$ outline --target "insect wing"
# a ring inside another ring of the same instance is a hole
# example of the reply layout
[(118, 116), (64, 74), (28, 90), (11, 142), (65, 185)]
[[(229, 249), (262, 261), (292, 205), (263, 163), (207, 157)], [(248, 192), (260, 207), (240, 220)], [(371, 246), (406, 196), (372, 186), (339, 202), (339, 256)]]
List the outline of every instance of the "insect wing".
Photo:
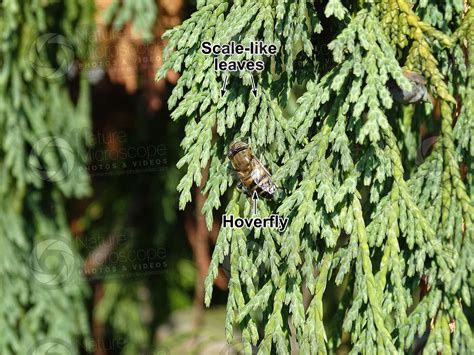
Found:
[(274, 194), (276, 190), (276, 186), (271, 179), (271, 175), (261, 162), (254, 156), (252, 162), (252, 167), (251, 176), (254, 182), (258, 187), (265, 192), (270, 195)]
[(405, 77), (406, 77), (414, 82), (422, 85), (426, 85), (427, 84), (426, 80), (422, 74), (412, 71), (408, 70), (405, 70), (403, 73)]

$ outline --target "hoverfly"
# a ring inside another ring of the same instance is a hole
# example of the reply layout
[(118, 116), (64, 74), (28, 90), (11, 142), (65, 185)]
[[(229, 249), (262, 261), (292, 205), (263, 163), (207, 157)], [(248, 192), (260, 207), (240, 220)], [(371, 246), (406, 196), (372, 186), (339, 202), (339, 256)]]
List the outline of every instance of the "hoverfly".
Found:
[(429, 93), (426, 87), (427, 82), (425, 78), (419, 73), (412, 71), (408, 70), (404, 70), (403, 75), (411, 82), (412, 86), (412, 91), (406, 91), (401, 88), (392, 80), (388, 82), (388, 88), (391, 93), (394, 100), (400, 103), (404, 104), (408, 104), (415, 103), (421, 101), (426, 101), (431, 100), (433, 103), (433, 99)]
[(269, 200), (273, 198), (277, 189), (271, 178), (271, 175), (261, 162), (257, 159), (249, 145), (243, 142), (238, 141), (231, 144), (229, 147), (228, 157), (240, 180), (237, 186), (238, 190), (250, 196), (256, 191), (258, 195)]

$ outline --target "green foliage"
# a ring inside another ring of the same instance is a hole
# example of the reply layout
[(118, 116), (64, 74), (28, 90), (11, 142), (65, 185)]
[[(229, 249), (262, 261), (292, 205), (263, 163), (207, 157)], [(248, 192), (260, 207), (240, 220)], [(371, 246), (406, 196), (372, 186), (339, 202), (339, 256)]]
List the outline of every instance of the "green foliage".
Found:
[[(290, 218), (290, 225), (283, 235), (267, 230), (220, 229), (206, 284), (206, 304), (211, 303), (212, 283), (225, 256), (230, 255), (231, 271), (227, 308), (226, 335), (230, 343), (235, 325), (239, 325), (249, 353), (253, 344), (262, 353), (290, 353), (290, 340), (294, 337), (301, 353), (333, 353), (349, 333), (352, 353), (399, 352), (411, 348), (428, 329), (426, 352), (465, 353), (474, 346), (474, 339), (463, 306), (471, 305), (473, 259), (472, 184), (474, 79), (473, 12), (460, 1), (422, 1), (411, 3), (405, 0), (351, 2), (347, 8), (339, 1), (330, 1), (324, 6), (304, 1), (209, 1), (199, 1), (197, 10), (190, 19), (165, 34), (169, 41), (158, 79), (171, 69), (182, 74), (168, 102), (174, 119), (185, 119), (187, 123), (182, 146), (185, 152), (177, 167), (188, 167), (179, 185), (181, 209), (191, 200), (190, 188), (203, 182), (201, 170), (209, 165), (209, 178), (204, 187), (209, 196), (203, 209), (209, 228), (232, 181), (227, 171), (226, 148), (232, 140), (246, 138), (272, 172), (284, 195), (277, 201), (259, 205), (262, 216), (277, 212)], [(230, 76), (225, 97), (218, 97), (224, 74), (212, 71), (213, 58), (204, 56), (199, 49), (201, 41), (246, 43), (255, 39), (277, 44), (278, 54), (257, 79), (260, 93), (253, 97), (248, 73)], [(391, 80), (404, 90), (413, 88), (401, 69), (415, 70), (425, 75), (429, 92), (438, 100), (441, 124), (434, 119), (436, 108), (427, 103), (405, 106), (394, 102), (388, 88)], [(337, 285), (342, 296), (335, 316), (325, 314), (324, 299), (328, 283)], [(226, 214), (250, 216), (250, 202), (235, 191), (225, 209)], [(425, 162), (415, 160), (424, 142), (423, 130), (440, 137)], [(290, 95), (303, 78), (306, 88), (293, 115), (285, 112)], [(421, 279), (427, 280), (429, 292), (422, 298), (417, 295)], [(310, 293), (308, 305), (303, 303), (305, 289)], [(331, 51), (332, 60), (317, 56)]]
[(86, 294), (85, 284), (79, 273), (80, 262), (73, 248), (64, 210), (64, 197), (80, 197), (89, 193), (88, 177), (83, 168), (84, 150), (84, 138), (89, 129), (88, 82), (80, 78), (79, 95), (76, 104), (71, 98), (68, 88), (68, 73), (75, 61), (85, 60), (88, 44), (76, 29), (92, 24), (93, 4), (89, 1), (79, 3), (69, 0), (61, 2), (12, 1), (2, 2), (0, 13), (0, 31), (2, 35), (0, 54), (0, 135), (2, 144), (0, 150), (0, 217), (0, 237), (2, 254), (0, 266), (1, 289), (2, 293), (0, 352), (4, 354), (28, 353), (47, 341), (64, 343), (72, 353), (88, 334), (88, 323), (83, 302)]
[(126, 23), (131, 22), (133, 32), (146, 41), (151, 41), (154, 37), (153, 30), (157, 16), (157, 3), (153, 0), (127, 0), (123, 1), (119, 0), (114, 0), (105, 11), (103, 15), (104, 19), (107, 24), (111, 24), (114, 30), (120, 30), (124, 27)]
[[(149, 333), (144, 321), (144, 313), (150, 312), (149, 306), (144, 299), (149, 292), (144, 286), (130, 281), (125, 283), (119, 282), (111, 282), (105, 283), (104, 292), (104, 298), (105, 302), (100, 302), (98, 306), (95, 310), (95, 317), (103, 323), (109, 323), (113, 331), (114, 339), (121, 339), (124, 346), (121, 353), (125, 355), (131, 355), (139, 353), (142, 351), (143, 344), (147, 344), (149, 340)], [(133, 331), (129, 328), (133, 325)]]

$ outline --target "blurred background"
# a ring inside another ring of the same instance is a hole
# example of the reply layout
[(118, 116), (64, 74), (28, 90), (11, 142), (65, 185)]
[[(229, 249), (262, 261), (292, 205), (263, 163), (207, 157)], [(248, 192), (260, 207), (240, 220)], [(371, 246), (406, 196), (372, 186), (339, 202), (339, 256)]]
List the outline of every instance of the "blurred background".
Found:
[[(18, 222), (18, 235), (1, 235), (4, 257), (0, 266), (5, 308), (1, 316), (9, 319), (5, 337), (0, 343), (1, 353), (16, 353), (24, 341), (31, 354), (49, 353), (64, 354), (168, 354), (183, 353), (222, 354), (238, 352), (239, 343), (226, 345), (224, 333), (227, 280), (223, 274), (217, 278), (211, 308), (203, 307), (204, 282), (219, 226), (208, 232), (200, 209), (206, 197), (195, 187), (193, 204), (179, 212), (176, 188), (182, 174), (176, 167), (181, 152), (179, 144), (184, 135), (182, 123), (171, 121), (166, 102), (179, 76), (170, 71), (165, 80), (155, 82), (155, 74), (160, 65), (165, 44), (160, 38), (166, 30), (179, 24), (195, 10), (195, 2), (182, 0), (142, 0), (46, 1), (1, 2), (0, 27), (4, 42), (1, 53), (2, 123), (2, 174), (10, 178), (2, 180), (2, 195), (5, 199), (5, 211), (13, 205), (14, 220), (2, 214), (3, 225)], [(17, 147), (7, 138), (16, 126), (23, 140), (21, 154), (8, 158), (10, 146)], [(66, 234), (63, 248), (56, 235), (45, 239), (43, 225)], [(71, 266), (59, 283), (53, 270)], [(70, 275), (78, 265), (84, 281), (77, 281)], [(9, 267), (20, 262), (30, 269), (22, 273)], [(77, 251), (82, 262), (75, 264), (75, 254), (69, 266), (68, 257)], [(56, 175), (51, 174), (55, 158), (61, 166)], [(48, 314), (53, 307), (63, 314)], [(13, 190), (16, 198), (7, 194), (7, 187)], [(61, 222), (63, 217), (67, 226), (62, 231)], [(24, 165), (16, 169), (14, 160)], [(15, 122), (9, 127), (8, 116)]]
[(176, 190), (181, 174), (175, 166), (181, 155), (179, 144), (184, 135), (182, 123), (171, 121), (166, 102), (178, 78), (176, 73), (170, 72), (165, 80), (155, 82), (155, 74), (161, 63), (164, 46), (161, 36), (168, 29), (179, 24), (195, 10), (194, 2), (179, 0), (139, 1), (118, 1), (96, 0), (95, 5), (95, 30), (86, 35), (93, 37), (94, 45), (88, 59), (79, 70), (86, 72), (91, 88), (92, 135), (89, 142), (87, 169), (91, 179), (93, 193), (87, 198), (71, 201), (67, 207), (70, 228), (84, 261), (84, 272), (91, 288), (90, 303), (91, 331), (94, 354), (118, 354), (231, 353), (238, 350), (236, 344), (228, 346), (224, 339), (226, 280), (222, 275), (218, 280), (213, 306), (209, 309), (203, 309), (204, 282), (218, 228), (208, 231), (200, 211), (204, 197), (196, 187), (194, 205), (183, 211), (177, 211), (178, 196)]

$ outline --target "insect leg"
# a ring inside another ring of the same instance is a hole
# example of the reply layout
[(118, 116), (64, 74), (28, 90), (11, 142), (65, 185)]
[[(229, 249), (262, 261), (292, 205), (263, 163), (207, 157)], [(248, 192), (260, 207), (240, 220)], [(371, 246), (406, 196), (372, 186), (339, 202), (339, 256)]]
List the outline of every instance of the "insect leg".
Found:
[(237, 190), (242, 193), (247, 194), (248, 192), (244, 185), (241, 181), (239, 181), (236, 186)]

